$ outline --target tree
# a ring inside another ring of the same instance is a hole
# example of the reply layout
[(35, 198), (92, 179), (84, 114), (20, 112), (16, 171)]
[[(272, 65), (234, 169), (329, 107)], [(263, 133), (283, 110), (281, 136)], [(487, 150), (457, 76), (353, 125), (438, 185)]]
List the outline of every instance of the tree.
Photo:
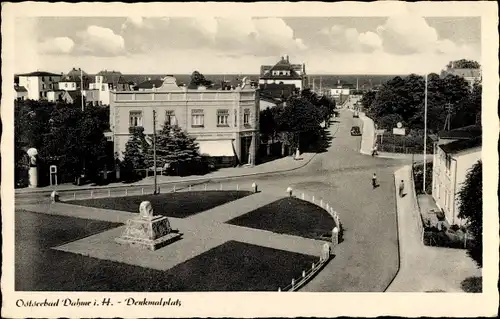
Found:
[(449, 69), (452, 68), (452, 64), (453, 66), (453, 68), (460, 69), (480, 69), (481, 65), (477, 62), (472, 60), (463, 59), (459, 59), (461, 60), (457, 60), (449, 62), (446, 67)]
[(469, 171), (461, 189), (458, 195), (459, 203), (459, 212), (458, 217), (466, 220), (467, 224), (466, 224), (468, 231), (470, 231), (474, 237), (473, 244), (468, 246), (468, 254), (476, 263), (480, 267), (482, 267), (482, 237), (483, 229), (482, 225), (483, 221), (482, 190), (482, 162), (478, 161)]
[[(168, 165), (176, 169), (178, 175), (183, 175), (193, 168), (197, 167), (201, 159), (199, 152), (199, 148), (194, 138), (190, 136), (178, 126), (165, 122), (161, 131), (156, 136), (156, 159), (157, 167), (161, 167)], [(148, 167), (153, 166), (153, 149), (149, 147), (146, 160)]]
[(149, 147), (144, 131), (144, 127), (130, 127), (128, 132), (132, 135), (128, 141), (127, 141), (124, 154), (124, 158), (121, 164), (121, 169), (124, 181), (134, 181), (139, 178), (139, 174), (137, 174), (137, 169), (146, 169), (146, 157), (148, 153)]
[(368, 110), (370, 109), (372, 104), (375, 99), (376, 95), (377, 92), (373, 91), (368, 91), (363, 94), (363, 95), (360, 102), (366, 110)]
[(194, 71), (191, 76), (189, 85), (187, 86), (190, 88), (196, 89), (197, 88), (200, 86), (204, 86), (208, 87), (212, 85), (212, 81), (208, 80), (204, 77), (204, 75), (197, 71)]
[(265, 109), (260, 111), (259, 120), (260, 132), (265, 138), (269, 139), (269, 138), (273, 139), (276, 132), (276, 124), (274, 120), (272, 109), (268, 107), (268, 108)]

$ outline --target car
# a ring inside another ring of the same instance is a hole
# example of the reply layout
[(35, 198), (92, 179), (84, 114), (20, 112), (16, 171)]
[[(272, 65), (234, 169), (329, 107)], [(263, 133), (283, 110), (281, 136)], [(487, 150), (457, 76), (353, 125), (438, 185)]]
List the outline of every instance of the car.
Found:
[(358, 111), (355, 111), (353, 115), (353, 118), (359, 118), (359, 114)]
[(350, 134), (351, 132), (351, 136), (362, 136), (361, 131), (359, 126), (353, 126), (351, 129)]

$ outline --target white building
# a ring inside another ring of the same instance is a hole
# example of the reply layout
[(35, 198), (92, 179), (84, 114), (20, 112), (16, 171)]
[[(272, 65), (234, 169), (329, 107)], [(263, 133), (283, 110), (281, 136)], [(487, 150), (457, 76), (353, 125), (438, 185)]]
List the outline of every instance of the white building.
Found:
[(438, 207), (443, 211), (447, 221), (451, 225), (455, 224), (461, 225), (465, 222), (458, 217), (460, 203), (457, 197), (466, 178), (469, 169), (481, 159), (481, 150), (482, 142), (480, 126), (476, 125), (440, 133), (439, 141), (434, 144), (433, 166), (432, 189), (432, 195)]
[(28, 99), (28, 92), (25, 87), (16, 85), (14, 85), (14, 95), (16, 100), (24, 100)]
[(482, 78), (481, 69), (470, 69), (456, 68), (452, 67), (447, 69), (442, 72), (442, 76), (444, 76), (448, 75), (448, 74), (457, 76), (463, 78), (469, 85), (471, 87), (476, 83), (481, 82)]
[(133, 91), (111, 91), (110, 118), (111, 133), (114, 146), (114, 152), (122, 156), (130, 136), (130, 127), (140, 126), (144, 128), (144, 134), (153, 134), (153, 110), (156, 110), (157, 128), (158, 130), (166, 121), (179, 126), (196, 139), (200, 149), (200, 154), (215, 158), (223, 164), (237, 163), (242, 164), (255, 164), (258, 146), (259, 126), (259, 91), (254, 87), (243, 85), (234, 90), (192, 89), (177, 86), (176, 79), (170, 75), (163, 79), (162, 85), (152, 89)]
[(89, 88), (92, 90), (97, 90), (99, 103), (103, 105), (110, 105), (111, 91), (131, 91), (131, 87), (121, 74), (121, 72), (115, 71), (109, 71), (105, 70), (99, 72), (95, 77), (95, 82), (89, 84)]
[(274, 66), (268, 65), (262, 65), (259, 80), (259, 84), (291, 84), (300, 90), (304, 89), (306, 82), (306, 77), (305, 64), (290, 64), (288, 56), (283, 56)]
[(74, 68), (67, 73), (69, 74), (64, 75), (59, 82), (58, 87), (59, 90), (70, 91), (76, 91), (85, 90), (89, 88), (89, 84), (91, 80), (89, 75), (80, 69)]
[(24, 87), (27, 91), (27, 99), (38, 100), (47, 99), (47, 92), (53, 90), (57, 88), (57, 84), (60, 80), (63, 75), (47, 72), (41, 71), (38, 71), (19, 75), (19, 87)]
[(330, 89), (330, 93), (332, 97), (337, 98), (341, 96), (350, 96), (351, 86), (346, 84), (341, 84), (339, 79), (337, 86), (334, 88)]

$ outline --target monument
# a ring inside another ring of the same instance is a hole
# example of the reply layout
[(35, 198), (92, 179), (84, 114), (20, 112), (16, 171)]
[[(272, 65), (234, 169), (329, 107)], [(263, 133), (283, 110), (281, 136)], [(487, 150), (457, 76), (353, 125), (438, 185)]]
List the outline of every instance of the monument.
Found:
[(166, 216), (158, 215), (154, 216), (153, 207), (149, 201), (143, 201), (139, 207), (139, 216), (136, 218), (129, 219), (125, 229), (121, 236), (115, 239), (119, 244), (127, 244), (131, 246), (135, 246), (141, 248), (145, 248), (153, 251), (169, 244), (179, 239), (181, 235), (177, 232), (173, 232), (169, 221)]
[(27, 150), (27, 153), (29, 157), (29, 172), (28, 170), (29, 178), (29, 187), (32, 188), (36, 188), (38, 184), (38, 178), (37, 161), (37, 157), (38, 153), (36, 148), (31, 148)]

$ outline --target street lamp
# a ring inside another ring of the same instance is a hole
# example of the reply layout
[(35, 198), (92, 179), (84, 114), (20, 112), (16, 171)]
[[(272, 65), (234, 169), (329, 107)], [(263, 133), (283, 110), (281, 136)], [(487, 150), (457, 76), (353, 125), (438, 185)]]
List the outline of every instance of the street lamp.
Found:
[(423, 177), (423, 192), (425, 195), (426, 191), (426, 161), (427, 149), (426, 151), (427, 145), (427, 97), (428, 91), (427, 93), (428, 78), (428, 74), (425, 74), (425, 84), (424, 105), (424, 152)]

